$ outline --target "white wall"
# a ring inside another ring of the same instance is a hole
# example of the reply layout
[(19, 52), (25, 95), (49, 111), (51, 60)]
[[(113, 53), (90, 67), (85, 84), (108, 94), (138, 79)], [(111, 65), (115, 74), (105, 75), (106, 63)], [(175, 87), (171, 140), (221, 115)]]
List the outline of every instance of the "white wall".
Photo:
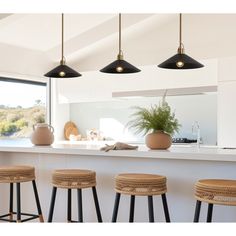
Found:
[(218, 143), (220, 147), (236, 148), (236, 140), (235, 136), (236, 130), (236, 122), (235, 124), (236, 116), (236, 110), (235, 105), (236, 95), (235, 90), (236, 92), (236, 72), (235, 67), (236, 61), (236, 57), (231, 57), (229, 58), (224, 58), (219, 60), (218, 67), (218, 125)]
[(51, 95), (52, 103), (51, 112), (51, 123), (54, 128), (54, 138), (56, 141), (59, 140), (63, 140), (64, 138), (64, 125), (70, 118), (70, 109), (69, 104), (59, 104), (59, 102), (58, 101), (61, 95), (58, 92), (58, 79), (56, 78), (51, 78), (51, 84), (52, 88)]
[[(100, 102), (80, 103), (70, 104), (70, 119), (76, 123), (80, 132), (84, 135), (86, 135), (86, 130), (94, 128), (101, 130), (104, 134), (116, 140), (131, 141), (142, 141), (144, 137), (136, 136), (131, 132), (123, 128), (131, 118), (129, 117), (134, 111), (131, 107), (135, 106), (150, 107), (151, 104), (158, 104), (161, 98), (135, 98), (127, 100), (123, 99), (106, 102)], [(217, 138), (217, 94), (209, 94), (207, 95), (196, 95), (167, 97), (167, 101), (175, 112), (177, 117), (182, 125), (180, 132), (175, 136), (178, 137), (197, 138), (192, 133), (192, 124), (194, 121), (198, 121), (200, 125), (202, 139), (204, 144), (210, 144), (215, 145)]]
[[(0, 76), (14, 76), (17, 78), (22, 78), (31, 80), (31, 78), (34, 79), (35, 77), (39, 80), (44, 78), (46, 82), (48, 80), (43, 76), (48, 70), (44, 68), (48, 68), (49, 61), (48, 59), (45, 55), (45, 53), (39, 51), (27, 49), (22, 48), (14, 46), (10, 46), (5, 44), (0, 43), (0, 47), (1, 55), (3, 55), (4, 61), (3, 59), (0, 65)], [(17, 37), (17, 35), (14, 36)]]

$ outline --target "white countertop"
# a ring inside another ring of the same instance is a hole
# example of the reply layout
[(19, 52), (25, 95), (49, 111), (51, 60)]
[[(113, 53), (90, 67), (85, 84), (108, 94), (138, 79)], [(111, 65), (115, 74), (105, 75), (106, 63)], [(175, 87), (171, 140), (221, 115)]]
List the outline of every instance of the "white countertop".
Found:
[(105, 143), (114, 144), (114, 142), (62, 142), (55, 144), (51, 146), (35, 146), (31, 144), (22, 144), (15, 142), (11, 142), (2, 146), (0, 142), (0, 152), (14, 152), (29, 153), (52, 154), (74, 155), (93, 156), (99, 156), (122, 157), (149, 158), (166, 159), (189, 160), (221, 161), (227, 161), (236, 162), (236, 150), (232, 149), (221, 149), (214, 146), (203, 146), (199, 148), (195, 146), (187, 145), (172, 145), (171, 149), (165, 150), (152, 150), (148, 149), (145, 145), (137, 145), (140, 147), (136, 150), (117, 150), (106, 152), (100, 150), (101, 147), (105, 145)]

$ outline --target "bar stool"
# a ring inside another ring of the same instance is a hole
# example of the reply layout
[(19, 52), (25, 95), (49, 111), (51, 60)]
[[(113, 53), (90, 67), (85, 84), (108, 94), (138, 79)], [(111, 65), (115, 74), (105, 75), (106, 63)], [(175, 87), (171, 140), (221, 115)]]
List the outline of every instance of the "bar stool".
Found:
[[(82, 189), (87, 188), (92, 188), (93, 196), (94, 199), (97, 216), (98, 222), (102, 222), (102, 218), (99, 205), (96, 189), (96, 172), (90, 170), (72, 169), (62, 169), (60, 170), (55, 170), (52, 175), (52, 182), (53, 188), (52, 192), (50, 208), (49, 213), (48, 222), (52, 222), (55, 203), (57, 188), (67, 189), (68, 191), (67, 208), (67, 221), (70, 222), (83, 222), (82, 198)], [(72, 211), (71, 207), (72, 197), (71, 195), (72, 189), (77, 189), (78, 203), (78, 221), (75, 221), (71, 219), (71, 215)]]
[(236, 180), (213, 179), (203, 179), (198, 181), (195, 185), (195, 198), (197, 199), (196, 204), (194, 219), (194, 222), (199, 222), (200, 211), (201, 207), (201, 203), (204, 202), (208, 203), (207, 222), (212, 222), (213, 204), (221, 205), (236, 206)]
[[(24, 222), (38, 218), (40, 222), (44, 222), (40, 204), (38, 193), (35, 180), (35, 171), (34, 167), (30, 166), (1, 166), (0, 169), (0, 183), (9, 183), (10, 185), (10, 196), (9, 213), (0, 216), (0, 220), (2, 221), (15, 222)], [(33, 189), (35, 197), (38, 213), (36, 216), (35, 214), (23, 213), (21, 211), (21, 188), (20, 190), (21, 183), (25, 182), (29, 182), (32, 181)], [(17, 209), (15, 213), (13, 210), (13, 186), (14, 182), (16, 185)], [(27, 216), (29, 217), (25, 219), (21, 219), (22, 214), (23, 216)], [(13, 217), (16, 213), (17, 219), (13, 221)], [(10, 217), (7, 220), (6, 217)]]
[(152, 174), (127, 173), (126, 173), (122, 173), (115, 177), (115, 188), (116, 194), (114, 207), (113, 211), (112, 222), (116, 222), (117, 218), (120, 199), (121, 194), (130, 195), (130, 207), (129, 222), (134, 222), (134, 216), (135, 196), (147, 196), (148, 198), (149, 222), (154, 222), (153, 198), (154, 195), (161, 195), (164, 211), (166, 222), (170, 222), (170, 218), (168, 208), (166, 197), (165, 193), (167, 192), (166, 180), (165, 176), (156, 175)]

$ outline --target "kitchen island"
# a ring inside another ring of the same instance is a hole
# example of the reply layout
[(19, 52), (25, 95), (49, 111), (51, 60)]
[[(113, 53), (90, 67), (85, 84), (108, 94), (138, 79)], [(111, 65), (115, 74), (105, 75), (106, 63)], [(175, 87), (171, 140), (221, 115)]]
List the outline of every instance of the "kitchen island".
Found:
[[(99, 150), (104, 143), (94, 143), (90, 142), (78, 143), (71, 143), (67, 142), (43, 147), (23, 144), (19, 145), (12, 143), (8, 145), (0, 146), (0, 165), (33, 165), (36, 169), (37, 181), (41, 203), (45, 219), (47, 219), (52, 187), (50, 182), (52, 170), (62, 168), (72, 168), (91, 169), (96, 171), (97, 175), (97, 188), (100, 205), (104, 222), (110, 222), (114, 203), (114, 176), (119, 173), (126, 172), (154, 173), (167, 176), (167, 183), (168, 189), (167, 198), (172, 222), (192, 222), (195, 208), (194, 189), (194, 184), (198, 179), (205, 178), (219, 178), (236, 179), (236, 150), (230, 150), (220, 149), (216, 147), (197, 147), (188, 145), (184, 146), (173, 146), (168, 150), (150, 150), (143, 145), (139, 145), (138, 150), (129, 150), (104, 152)], [(234, 207), (215, 206), (213, 216), (213, 221), (220, 222), (232, 222), (236, 221), (236, 212)], [(96, 217), (91, 190), (83, 190), (84, 221), (91, 222), (96, 222)], [(66, 191), (59, 190), (57, 195), (57, 199), (55, 209), (54, 220), (61, 222), (66, 221), (66, 204), (67, 198)], [(138, 197), (135, 206), (135, 221), (140, 222), (148, 222), (148, 209), (146, 197)], [(35, 209), (31, 186), (30, 184), (23, 184), (22, 189), (24, 196), (22, 204), (23, 211), (34, 211)], [(123, 222), (128, 221), (129, 197), (122, 195), (118, 217), (118, 221)], [(164, 222), (164, 216), (160, 196), (154, 197), (154, 207), (155, 221)], [(4, 212), (8, 210), (8, 186), (3, 183), (0, 187), (1, 194), (0, 211)], [(73, 218), (77, 219), (76, 191), (73, 195)], [(207, 206), (203, 204), (200, 221), (205, 221)]]

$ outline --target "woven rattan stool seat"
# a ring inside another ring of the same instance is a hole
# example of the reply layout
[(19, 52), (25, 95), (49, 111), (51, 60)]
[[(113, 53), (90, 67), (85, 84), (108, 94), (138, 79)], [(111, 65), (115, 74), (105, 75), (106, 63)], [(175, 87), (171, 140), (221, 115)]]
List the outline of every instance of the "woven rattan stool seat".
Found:
[(35, 171), (34, 167), (28, 166), (0, 166), (0, 183), (11, 183), (26, 182), (31, 181), (35, 179)]
[(166, 182), (166, 178), (167, 177), (158, 175), (150, 174), (129, 173), (122, 173), (124, 174), (120, 174), (115, 177), (115, 191), (122, 194), (137, 195), (143, 196), (154, 195), (159, 195), (163, 194), (167, 192)]
[(52, 175), (52, 182), (53, 186), (60, 188), (67, 188), (71, 189), (82, 188), (89, 188), (95, 186), (96, 186), (96, 174), (95, 172), (90, 170), (72, 169), (62, 169), (58, 170), (55, 170)]
[(197, 200), (206, 202), (214, 204), (225, 205), (236, 205), (236, 180), (213, 179), (212, 179), (204, 179), (198, 181), (195, 186), (195, 196)]

